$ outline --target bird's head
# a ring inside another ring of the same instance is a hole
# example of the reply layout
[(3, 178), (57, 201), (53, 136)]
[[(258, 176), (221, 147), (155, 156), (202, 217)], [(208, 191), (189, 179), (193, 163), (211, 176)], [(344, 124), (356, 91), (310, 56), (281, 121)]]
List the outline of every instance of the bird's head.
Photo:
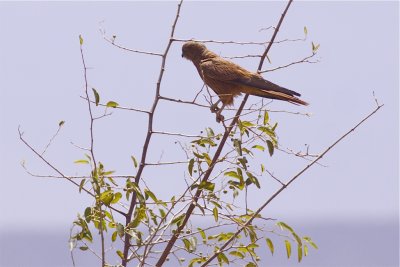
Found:
[(202, 57), (203, 52), (207, 51), (207, 49), (205, 45), (201, 43), (193, 41), (187, 41), (182, 47), (182, 57), (192, 61), (197, 61), (201, 60), (201, 55)]

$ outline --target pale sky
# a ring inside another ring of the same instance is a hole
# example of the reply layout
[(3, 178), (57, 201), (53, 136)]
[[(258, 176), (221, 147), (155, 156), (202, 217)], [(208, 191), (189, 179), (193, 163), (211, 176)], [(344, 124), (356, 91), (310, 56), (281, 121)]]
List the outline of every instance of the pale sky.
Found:
[[(303, 38), (305, 25), (308, 30), (307, 41), (273, 45), (269, 56), (272, 63), (265, 62), (264, 68), (273, 68), (301, 59), (311, 53), (311, 41), (320, 44), (317, 64), (300, 64), (265, 74), (265, 78), (301, 93), (310, 106), (300, 107), (276, 101), (267, 108), (312, 114), (308, 116), (271, 112), (270, 119), (279, 123), (277, 133), (282, 146), (298, 151), (308, 144), (312, 153), (320, 153), (375, 108), (373, 90), (379, 102), (385, 105), (380, 111), (330, 152), (321, 162), (328, 167), (315, 166), (272, 202), (263, 214), (286, 222), (294, 227), (307, 229), (305, 235), (318, 236), (320, 250), (314, 252), (302, 263), (327, 266), (326, 255), (331, 255), (327, 248), (356, 243), (357, 248), (352, 257), (335, 259), (337, 263), (370, 266), (394, 266), (398, 264), (399, 164), (399, 6), (397, 2), (295, 2), (291, 6), (276, 40)], [(30, 171), (39, 174), (54, 174), (19, 141), (17, 129), (20, 124), (27, 140), (41, 152), (56, 131), (59, 121), (66, 120), (65, 125), (45, 155), (56, 166), (69, 175), (87, 174), (85, 167), (73, 164), (74, 160), (82, 158), (83, 152), (71, 144), (87, 147), (89, 139), (87, 106), (82, 99), (84, 81), (79, 49), (79, 33), (84, 37), (84, 49), (90, 86), (96, 88), (104, 101), (113, 100), (124, 106), (149, 110), (152, 103), (160, 62), (159, 58), (125, 52), (103, 41), (99, 29), (101, 25), (109, 36), (116, 35), (118, 43), (129, 48), (158, 52), (164, 51), (176, 9), (176, 2), (62, 3), (28, 3), (0, 2), (0, 86), (0, 149), (1, 179), (2, 183), (0, 233), (57, 233), (67, 236), (71, 222), (92, 202), (67, 181), (32, 177), (19, 165), (23, 159)], [(248, 41), (270, 40), (271, 31), (258, 31), (276, 24), (286, 4), (281, 2), (184, 2), (176, 31), (176, 38)], [(143, 114), (115, 109), (112, 115), (96, 123), (95, 149), (99, 159), (109, 168), (121, 174), (132, 174), (131, 154), (140, 157), (147, 119)], [(196, 135), (207, 126), (217, 131), (223, 130), (208, 109), (162, 101), (156, 112), (155, 129)], [(203, 85), (192, 63), (180, 58), (181, 42), (174, 42), (168, 57), (161, 95), (190, 101)], [(181, 178), (186, 169), (185, 165), (178, 167), (146, 170), (145, 177), (160, 197), (167, 197), (183, 186)], [(176, 138), (154, 137), (148, 161), (155, 162), (162, 156), (163, 161), (184, 160), (184, 155), (175, 142)], [(287, 180), (309, 163), (277, 152), (266, 164), (280, 178)], [(263, 48), (255, 45), (206, 44), (221, 56), (238, 56), (260, 53)], [(369, 243), (357, 241), (351, 232), (334, 241), (340, 231), (335, 225), (360, 225), (357, 234), (370, 239), (380, 249), (372, 250)], [(265, 181), (263, 189), (252, 192), (252, 203), (262, 203), (278, 186)], [(27, 263), (14, 258), (10, 262), (10, 254), (0, 254), (0, 266), (22, 266)], [(258, 58), (234, 59), (247, 69), (256, 70)], [(20, 249), (45, 249), (50, 243), (36, 239), (34, 247), (28, 244)], [(287, 262), (282, 253), (276, 264), (295, 264), (295, 260)], [(385, 228), (385, 233), (371, 236), (372, 231)], [(4, 252), (10, 240), (2, 237)], [(39, 260), (28, 266), (46, 266)], [(61, 238), (62, 247), (67, 252), (66, 240)], [(68, 256), (60, 264), (70, 265)], [(250, 104), (259, 100), (255, 97), (250, 97)]]

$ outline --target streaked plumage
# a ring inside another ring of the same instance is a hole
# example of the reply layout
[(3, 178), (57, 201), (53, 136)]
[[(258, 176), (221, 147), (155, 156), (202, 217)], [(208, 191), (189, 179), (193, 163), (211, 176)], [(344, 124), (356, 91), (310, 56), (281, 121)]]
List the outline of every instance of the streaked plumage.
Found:
[(193, 41), (188, 41), (182, 47), (182, 56), (192, 61), (196, 67), (203, 81), (218, 95), (224, 106), (233, 104), (234, 98), (242, 93), (253, 95), (261, 97), (286, 101), (295, 104), (308, 105), (308, 103), (298, 98), (300, 94), (294, 91), (282, 87), (266, 80), (261, 75), (249, 71), (230, 61), (224, 59), (206, 48), (204, 44)]

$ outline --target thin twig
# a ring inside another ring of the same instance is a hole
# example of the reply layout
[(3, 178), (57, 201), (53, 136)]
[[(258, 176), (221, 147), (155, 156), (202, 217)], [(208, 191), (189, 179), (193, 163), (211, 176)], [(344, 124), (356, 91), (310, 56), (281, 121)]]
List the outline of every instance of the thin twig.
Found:
[[(135, 178), (135, 183), (138, 185), (145, 167), (146, 158), (150, 142), (153, 132), (153, 121), (154, 113), (157, 107), (159, 100), (161, 99), (160, 94), (161, 87), (161, 83), (165, 69), (167, 56), (169, 52), (171, 46), (173, 42), (174, 35), (180, 12), (181, 7), (183, 0), (178, 3), (176, 15), (172, 27), (169, 41), (166, 47), (165, 51), (162, 55), (162, 60), (158, 80), (156, 85), (156, 89), (154, 101), (148, 117), (148, 129), (143, 148), (140, 163), (137, 174)], [(130, 245), (130, 235), (127, 233), (125, 233), (124, 240), (124, 244), (122, 266), (127, 267), (129, 249)], [(136, 205), (136, 200), (137, 196), (136, 193), (132, 193), (131, 202), (127, 213), (126, 220), (126, 226), (131, 222), (134, 209)]]
[(47, 150), (50, 146), (53, 141), (58, 134), (61, 129), (62, 125), (63, 127), (64, 121), (61, 121), (59, 124), (58, 128), (56, 132), (51, 138), (45, 148), (41, 154), (43, 156)]
[[(321, 153), (319, 157), (305, 167), (294, 176), (285, 184), (279, 189), (268, 199), (264, 203), (251, 217), (243, 226), (223, 244), (220, 248), (221, 251), (228, 246), (245, 228), (249, 226), (252, 222), (269, 203), (274, 199), (291, 184), (299, 177), (311, 167), (315, 164), (334, 147), (345, 138), (354, 131), (362, 124), (377, 112), (384, 104), (376, 106), (378, 107), (365, 117), (358, 123), (352, 128), (339, 138), (331, 145)], [(205, 267), (218, 256), (218, 252), (212, 255), (208, 260), (201, 265), (201, 267)]]
[[(249, 96), (250, 95), (246, 94), (235, 116), (232, 120), (229, 126), (225, 128), (225, 132), (215, 153), (213, 157), (210, 165), (201, 181), (203, 182), (207, 182), (215, 166), (219, 161), (219, 157), (225, 145), (227, 139), (232, 129), (233, 129), (237, 122), (246, 103)], [(184, 218), (181, 224), (177, 228), (175, 233), (170, 240), (156, 264), (157, 267), (161, 267), (164, 263), (181, 232), (186, 225), (195, 208), (201, 193), (202, 193), (202, 189), (198, 188), (191, 204), (187, 210)], [(286, 13), (289, 7), (293, 0), (290, 0), (276, 28), (274, 33), (268, 46), (264, 52), (259, 64), (258, 71), (262, 70), (263, 63), (274, 41), (281, 24)]]
[(318, 61), (320, 60), (312, 61), (308, 60), (316, 55), (315, 51), (314, 53), (313, 51), (312, 55), (306, 57), (300, 60), (292, 62), (288, 64), (274, 68), (261, 71), (258, 73), (263, 73), (275, 71), (281, 69), (286, 68), (290, 66), (302, 63), (309, 63), (311, 64), (320, 62)]

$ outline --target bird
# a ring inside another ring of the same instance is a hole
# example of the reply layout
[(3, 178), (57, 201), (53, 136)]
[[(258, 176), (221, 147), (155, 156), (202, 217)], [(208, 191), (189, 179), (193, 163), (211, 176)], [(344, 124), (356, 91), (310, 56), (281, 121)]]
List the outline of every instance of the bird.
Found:
[[(186, 41), (182, 47), (182, 57), (188, 60), (192, 61), (204, 83), (214, 91), (220, 99), (215, 103), (210, 106), (211, 112), (216, 113), (216, 118), (217, 122), (225, 120), (221, 113), (225, 107), (233, 105), (235, 97), (239, 96), (243, 93), (265, 98), (280, 100), (294, 104), (307, 106), (309, 104), (298, 97), (302, 96), (298, 92), (287, 89), (264, 79), (260, 74), (249, 71), (238, 65), (217, 55), (217, 54), (209, 50), (203, 43), (195, 41)], [(221, 108), (217, 108), (220, 102), (222, 102)]]

